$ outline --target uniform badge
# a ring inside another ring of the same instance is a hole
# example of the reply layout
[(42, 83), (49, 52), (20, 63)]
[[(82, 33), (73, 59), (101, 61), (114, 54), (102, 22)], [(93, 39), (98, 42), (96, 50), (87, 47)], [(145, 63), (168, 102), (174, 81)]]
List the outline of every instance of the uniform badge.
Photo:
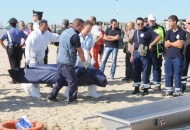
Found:
[(176, 37), (176, 39), (179, 39), (180, 35), (178, 34)]
[(144, 37), (144, 34), (142, 33), (141, 32), (140, 37)]

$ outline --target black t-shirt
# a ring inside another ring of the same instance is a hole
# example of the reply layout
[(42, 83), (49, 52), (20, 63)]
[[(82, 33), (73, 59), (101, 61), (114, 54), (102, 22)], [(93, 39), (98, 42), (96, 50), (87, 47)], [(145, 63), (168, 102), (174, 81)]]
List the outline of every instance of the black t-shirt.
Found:
[[(105, 32), (106, 35), (109, 36), (114, 36), (118, 35), (121, 36), (121, 30), (118, 28), (117, 28), (114, 30), (113, 31), (111, 26), (110, 28), (107, 28)], [(114, 40), (116, 41), (105, 41), (106, 44), (105, 47), (109, 47), (118, 48), (119, 44), (119, 40)]]
[[(165, 41), (169, 40), (170, 42), (174, 42), (178, 40), (184, 40), (185, 42), (186, 38), (186, 34), (184, 30), (179, 27), (178, 26), (178, 30), (175, 32), (174, 33), (172, 29), (171, 29), (168, 31), (167, 31), (165, 39)], [(183, 57), (183, 49), (181, 49), (173, 47), (169, 47), (166, 52), (166, 58), (172, 57), (176, 58), (177, 57)]]
[(76, 48), (80, 48), (81, 46), (80, 38), (78, 34), (79, 33), (75, 34), (72, 36), (70, 41), (72, 46), (75, 46)]
[(190, 33), (186, 31), (185, 30), (186, 34), (186, 41), (184, 43), (183, 53), (186, 58), (190, 58)]
[(134, 44), (134, 48), (137, 49), (138, 49), (140, 43), (141, 44), (142, 44), (146, 46), (150, 46), (149, 45), (151, 42), (152, 41), (159, 35), (152, 30), (153, 29), (147, 28), (146, 27), (142, 30), (136, 30), (133, 37)]

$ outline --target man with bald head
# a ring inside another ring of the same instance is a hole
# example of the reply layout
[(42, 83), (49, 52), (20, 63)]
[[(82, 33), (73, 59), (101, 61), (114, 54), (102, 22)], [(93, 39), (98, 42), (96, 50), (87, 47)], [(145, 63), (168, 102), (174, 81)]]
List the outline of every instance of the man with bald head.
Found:
[(76, 75), (74, 67), (77, 59), (77, 53), (81, 60), (84, 64), (85, 68), (87, 67), (87, 63), (86, 63), (84, 55), (83, 50), (81, 47), (81, 45), (80, 38), (78, 34), (82, 31), (84, 23), (85, 22), (81, 19), (77, 18), (73, 21), (73, 25), (70, 28), (63, 31), (60, 36), (59, 43), (59, 49), (57, 57), (58, 71), (59, 77), (54, 86), (51, 93), (48, 95), (47, 99), (51, 100), (52, 101), (58, 101), (56, 97), (57, 97), (58, 93), (63, 86), (65, 81), (65, 79), (68, 84), (69, 92), (69, 98), (68, 102), (69, 104), (73, 102), (73, 101), (77, 101), (78, 83), (77, 75)]
[(125, 43), (126, 55), (125, 61), (126, 65), (125, 78), (122, 79), (122, 81), (125, 81), (130, 82), (131, 79), (133, 82), (133, 70), (132, 63), (130, 61), (131, 54), (133, 41), (133, 38), (135, 30), (134, 27), (134, 23), (132, 22), (128, 22), (127, 25), (127, 31), (125, 31), (125, 36), (124, 34), (123, 42)]

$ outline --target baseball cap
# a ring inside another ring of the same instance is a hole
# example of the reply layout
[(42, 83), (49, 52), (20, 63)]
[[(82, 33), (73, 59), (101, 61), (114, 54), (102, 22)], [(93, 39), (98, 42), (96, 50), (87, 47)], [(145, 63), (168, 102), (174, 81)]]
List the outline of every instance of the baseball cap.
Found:
[(156, 18), (154, 14), (151, 14), (148, 16), (148, 20), (156, 20)]

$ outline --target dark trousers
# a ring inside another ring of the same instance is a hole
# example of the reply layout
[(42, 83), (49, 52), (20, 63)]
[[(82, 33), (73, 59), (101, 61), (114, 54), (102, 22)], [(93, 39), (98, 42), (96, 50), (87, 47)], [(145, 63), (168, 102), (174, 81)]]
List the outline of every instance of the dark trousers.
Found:
[(132, 79), (130, 80), (134, 80), (134, 75), (133, 66), (131, 62), (130, 61), (131, 53), (126, 53), (125, 61), (126, 67), (125, 76), (127, 80)]
[(165, 87), (167, 91), (172, 91), (173, 83), (173, 77), (175, 80), (175, 89), (176, 91), (180, 91), (181, 87), (181, 78), (182, 70), (183, 62), (183, 58), (166, 58), (165, 61), (165, 66), (166, 76), (166, 80), (165, 84), (166, 82), (165, 86), (167, 87)]
[(59, 90), (63, 87), (63, 83), (66, 79), (67, 84), (68, 82), (69, 92), (69, 101), (73, 101), (73, 100), (77, 99), (78, 84), (78, 80), (76, 75), (75, 72), (74, 66), (70, 65), (66, 65), (60, 64), (58, 62), (58, 69), (59, 77), (56, 83), (55, 84), (54, 88), (52, 89), (51, 96), (53, 97), (57, 97)]
[(10, 64), (11, 68), (20, 68), (22, 56), (22, 48), (20, 47), (7, 47), (7, 52)]
[(190, 58), (186, 58), (188, 57), (184, 58), (183, 65), (182, 75), (181, 80), (182, 87), (186, 87), (187, 81), (187, 75), (190, 61)]
[(49, 50), (47, 46), (47, 49), (45, 51), (44, 64), (48, 64), (48, 56)]
[[(154, 52), (150, 52), (150, 66), (154, 66), (153, 67), (153, 80), (155, 83), (160, 85), (161, 79), (161, 72), (162, 62), (162, 58), (161, 54), (158, 59), (157, 57), (157, 54), (155, 50)], [(151, 67), (150, 68), (150, 74), (151, 72)]]
[(150, 68), (149, 70), (150, 64), (150, 56), (149, 51), (146, 56), (143, 56), (139, 55), (138, 51), (136, 49), (134, 52), (134, 53), (133, 70), (134, 68), (134, 85), (132, 86), (137, 87), (141, 84), (141, 72), (143, 73), (142, 78), (142, 82), (143, 80), (144, 86), (145, 88), (149, 88), (150, 87), (149, 82), (149, 72)]

